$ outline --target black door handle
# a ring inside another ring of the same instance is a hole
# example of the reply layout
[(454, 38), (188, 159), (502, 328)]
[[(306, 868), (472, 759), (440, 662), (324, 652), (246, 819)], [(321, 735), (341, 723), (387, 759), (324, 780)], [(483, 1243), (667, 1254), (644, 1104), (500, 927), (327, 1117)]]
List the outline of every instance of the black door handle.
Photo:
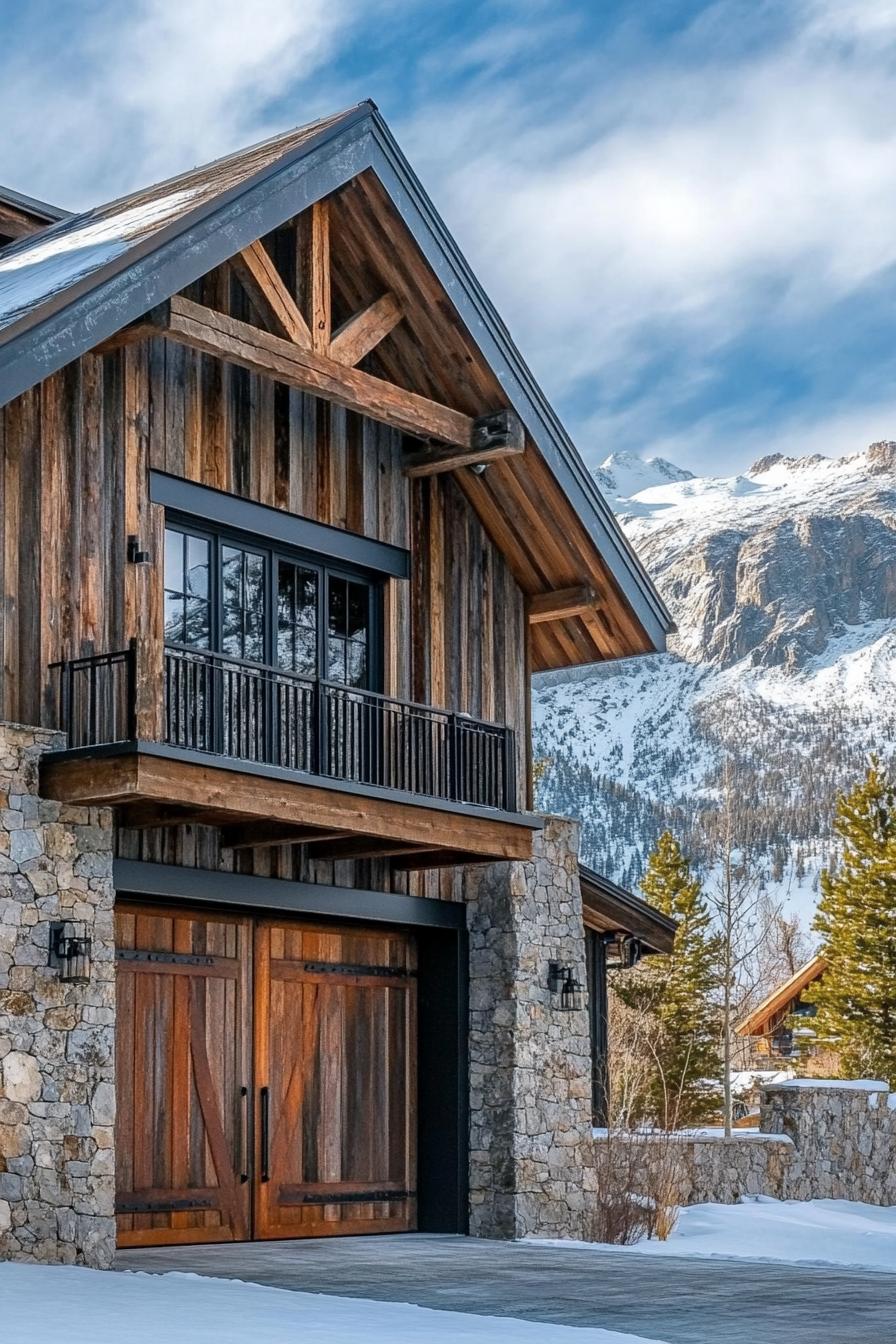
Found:
[(248, 1141), (249, 1119), (248, 1113), (249, 1105), (249, 1088), (243, 1085), (240, 1089), (240, 1146), (239, 1159), (240, 1173), (239, 1178), (241, 1184), (249, 1181), (249, 1156)]
[(260, 1178), (262, 1182), (268, 1182), (270, 1178), (269, 1168), (270, 1108), (269, 1088), (265, 1086), (260, 1089), (261, 1166)]

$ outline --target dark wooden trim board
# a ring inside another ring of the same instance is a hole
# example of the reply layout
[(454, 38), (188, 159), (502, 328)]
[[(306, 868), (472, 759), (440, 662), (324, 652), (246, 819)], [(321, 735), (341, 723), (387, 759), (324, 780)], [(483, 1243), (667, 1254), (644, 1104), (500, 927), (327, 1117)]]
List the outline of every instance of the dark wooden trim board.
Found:
[(150, 501), (203, 522), (236, 529), (268, 543), (275, 542), (399, 579), (408, 579), (410, 571), (410, 554), (408, 550), (246, 499), (153, 469), (150, 473)]

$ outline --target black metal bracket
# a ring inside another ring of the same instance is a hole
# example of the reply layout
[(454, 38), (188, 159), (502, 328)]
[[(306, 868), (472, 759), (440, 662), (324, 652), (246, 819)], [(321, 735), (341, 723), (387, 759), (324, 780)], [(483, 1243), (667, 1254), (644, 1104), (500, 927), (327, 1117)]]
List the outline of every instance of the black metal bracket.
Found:
[(473, 428), (471, 439), (471, 447), (478, 451), (507, 447), (523, 450), (524, 444), (524, 430), (519, 418), (511, 409), (504, 409), (475, 418)]

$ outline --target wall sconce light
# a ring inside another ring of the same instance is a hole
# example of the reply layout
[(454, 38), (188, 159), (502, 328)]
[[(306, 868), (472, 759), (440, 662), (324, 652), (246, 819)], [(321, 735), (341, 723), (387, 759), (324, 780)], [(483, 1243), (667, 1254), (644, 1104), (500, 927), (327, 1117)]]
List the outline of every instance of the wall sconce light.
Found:
[(83, 925), (67, 921), (53, 922), (50, 927), (50, 948), (49, 965), (59, 970), (60, 980), (70, 983), (87, 983), (90, 979), (92, 943)]
[(622, 932), (616, 932), (603, 936), (607, 955), (606, 966), (607, 970), (622, 970), (631, 969), (638, 964), (643, 954), (643, 947), (638, 939)]
[(584, 992), (582, 984), (576, 979), (570, 966), (564, 965), (557, 961), (549, 962), (547, 986), (551, 994), (555, 997), (559, 995), (559, 1001), (556, 1006), (562, 1011), (573, 1011), (582, 1009), (584, 1005)]
[(127, 558), (130, 563), (141, 565), (147, 565), (151, 563), (151, 556), (149, 551), (141, 548), (140, 539), (136, 534), (130, 534), (127, 539)]

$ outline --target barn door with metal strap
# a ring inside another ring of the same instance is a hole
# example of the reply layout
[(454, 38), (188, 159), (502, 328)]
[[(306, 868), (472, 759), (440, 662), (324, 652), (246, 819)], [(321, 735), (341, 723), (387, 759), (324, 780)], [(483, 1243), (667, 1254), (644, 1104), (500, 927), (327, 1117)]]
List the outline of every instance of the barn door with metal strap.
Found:
[(250, 1236), (249, 1134), (251, 1078), (249, 1074), (249, 979), (251, 968), (251, 920), (124, 905), (116, 911), (117, 996), (117, 1088), (116, 1155), (119, 1244), (125, 1246), (239, 1240)]
[(409, 1230), (416, 1222), (416, 959), (413, 939), (403, 932), (265, 922), (257, 925), (255, 942), (256, 1184), (256, 1236), (270, 1238)]

